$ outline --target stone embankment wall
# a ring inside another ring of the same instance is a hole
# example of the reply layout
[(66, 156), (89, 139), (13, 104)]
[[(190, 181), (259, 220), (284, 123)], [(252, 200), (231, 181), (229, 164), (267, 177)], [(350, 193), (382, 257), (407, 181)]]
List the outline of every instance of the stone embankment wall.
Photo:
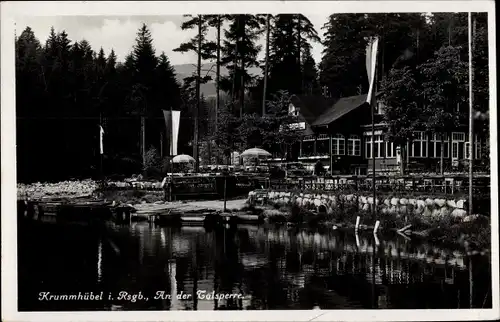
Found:
[[(346, 208), (354, 209), (361, 212), (365, 211), (369, 212), (375, 199), (371, 196), (350, 194), (341, 194), (329, 193), (317, 194), (286, 192), (270, 191), (261, 193), (253, 191), (249, 193), (249, 203), (259, 201), (285, 206), (297, 205), (305, 208), (332, 213), (336, 210)], [(460, 218), (466, 218), (467, 214), (467, 201), (464, 199), (457, 199), (431, 198), (427, 196), (408, 198), (400, 198), (392, 196), (379, 196), (375, 200), (378, 210), (382, 215), (387, 214), (409, 214), (433, 217), (443, 217), (450, 216)]]

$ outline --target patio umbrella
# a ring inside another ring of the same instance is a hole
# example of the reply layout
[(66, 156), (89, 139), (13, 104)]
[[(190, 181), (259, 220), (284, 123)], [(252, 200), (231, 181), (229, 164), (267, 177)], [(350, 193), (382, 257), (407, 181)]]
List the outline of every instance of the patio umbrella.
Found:
[(173, 163), (186, 163), (195, 162), (195, 160), (194, 158), (190, 156), (185, 154), (183, 154), (175, 156), (172, 160)]
[(271, 153), (270, 153), (265, 150), (258, 148), (252, 148), (244, 151), (240, 156), (243, 157), (252, 157), (256, 158), (263, 157), (270, 157), (271, 155)]

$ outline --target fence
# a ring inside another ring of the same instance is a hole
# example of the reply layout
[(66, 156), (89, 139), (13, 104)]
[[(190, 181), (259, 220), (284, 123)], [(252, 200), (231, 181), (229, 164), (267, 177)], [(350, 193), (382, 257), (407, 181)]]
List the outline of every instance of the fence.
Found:
[[(422, 193), (450, 195), (464, 194), (468, 193), (469, 185), (469, 178), (465, 176), (402, 176), (398, 177), (390, 176), (377, 176), (375, 179), (375, 188), (377, 192), (408, 193), (418, 192)], [(373, 178), (369, 176), (338, 176), (336, 177), (325, 177), (321, 178), (313, 177), (305, 177), (289, 179), (269, 180), (265, 187), (275, 190), (318, 191), (366, 192), (373, 192)], [(473, 178), (473, 194), (489, 194), (490, 190), (490, 176), (478, 176)]]

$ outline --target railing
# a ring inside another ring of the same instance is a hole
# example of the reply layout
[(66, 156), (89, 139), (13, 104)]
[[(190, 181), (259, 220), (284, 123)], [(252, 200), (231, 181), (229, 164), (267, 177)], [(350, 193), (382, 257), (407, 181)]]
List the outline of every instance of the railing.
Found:
[[(433, 194), (443, 194), (447, 195), (464, 194), (468, 193), (469, 181), (468, 176), (402, 176), (398, 177), (390, 176), (382, 176), (378, 175), (375, 179), (375, 189), (379, 192), (388, 192), (408, 193), (417, 192)], [(269, 187), (274, 190), (299, 191), (323, 191), (327, 192), (332, 191), (353, 192), (371, 192), (373, 188), (373, 180), (371, 176), (339, 176), (335, 177), (313, 177), (291, 178), (279, 180), (269, 180)], [(489, 194), (490, 190), (490, 180), (489, 176), (478, 176), (473, 178), (473, 194)]]

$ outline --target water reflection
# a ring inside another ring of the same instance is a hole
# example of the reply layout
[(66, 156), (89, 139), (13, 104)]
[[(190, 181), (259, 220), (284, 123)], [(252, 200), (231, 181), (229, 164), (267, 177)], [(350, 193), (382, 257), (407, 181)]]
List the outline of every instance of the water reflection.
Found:
[[(63, 224), (36, 220), (22, 220), (19, 227), (19, 310), (226, 310), (297, 309), (444, 308), (475, 307), (491, 307), (489, 257), (467, 258), (462, 252), (424, 244), (416, 244), (398, 237), (387, 240), (371, 235), (348, 234), (335, 231), (312, 231), (271, 227), (241, 226), (237, 229), (220, 228), (208, 231), (199, 227), (172, 228), (155, 226), (147, 223), (135, 223), (129, 226), (110, 224), (103, 227), (74, 223)], [(61, 294), (94, 291), (113, 295), (99, 302), (55, 301), (50, 302), (38, 301), (38, 293), (43, 291)], [(117, 298), (120, 291), (143, 295), (150, 300), (125, 301)], [(218, 299), (211, 294), (234, 294), (234, 297)], [(470, 269), (474, 261), (474, 271)]]

